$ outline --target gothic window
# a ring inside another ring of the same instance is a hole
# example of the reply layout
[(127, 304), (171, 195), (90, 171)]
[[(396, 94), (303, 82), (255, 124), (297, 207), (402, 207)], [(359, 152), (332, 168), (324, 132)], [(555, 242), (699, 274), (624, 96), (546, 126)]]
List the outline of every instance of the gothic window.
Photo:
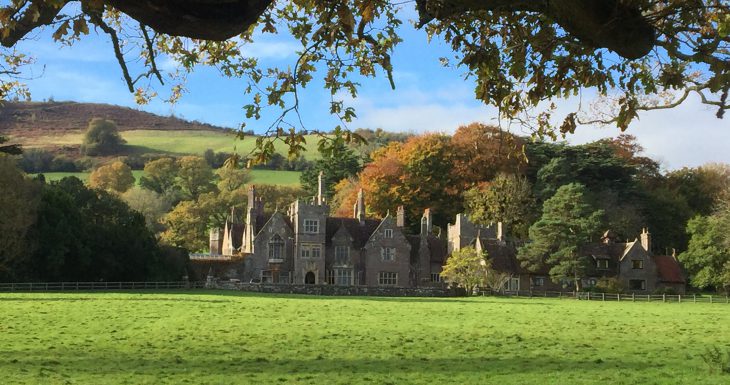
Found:
[(632, 260), (632, 268), (635, 269), (643, 269), (643, 260)]
[(328, 280), (329, 284), (344, 286), (348, 286), (353, 284), (353, 269), (335, 269), (330, 272), (330, 276)]
[(347, 246), (337, 245), (339, 246), (335, 246), (335, 263), (339, 265), (343, 265), (348, 264), (349, 260), (349, 247)]
[(319, 220), (305, 219), (304, 222), (304, 232), (307, 233), (318, 233), (319, 231)]
[(441, 282), (441, 277), (439, 273), (432, 273), (430, 274), (431, 280), (431, 282), (438, 283), (436, 282)]
[(382, 248), (381, 249), (381, 257), (383, 261), (394, 261), (395, 259), (396, 249), (394, 248), (388, 247), (384, 247)]
[(384, 232), (384, 237), (387, 238), (393, 238), (393, 229), (385, 229)]
[(597, 268), (600, 269), (608, 269), (608, 264), (609, 260), (607, 259), (599, 259), (595, 262), (597, 262)]
[(284, 243), (281, 237), (276, 233), (270, 240), (268, 244), (269, 259), (284, 259)]
[(300, 254), (302, 258), (319, 258), (321, 255), (321, 246), (318, 244), (302, 244)]

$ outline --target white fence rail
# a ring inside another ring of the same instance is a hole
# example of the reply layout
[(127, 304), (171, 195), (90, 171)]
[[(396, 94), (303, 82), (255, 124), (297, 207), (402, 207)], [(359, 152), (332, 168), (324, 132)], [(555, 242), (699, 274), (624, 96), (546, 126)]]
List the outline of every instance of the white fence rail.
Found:
[(490, 295), (529, 298), (559, 298), (583, 300), (593, 301), (640, 302), (672, 302), (681, 303), (685, 302), (700, 303), (722, 303), (726, 304), (730, 303), (730, 297), (719, 295), (706, 295), (690, 294), (680, 295), (658, 294), (641, 294), (629, 293), (625, 294), (615, 293), (570, 292), (544, 291), (515, 291), (493, 292), (489, 290), (485, 290), (481, 292), (484, 295)]

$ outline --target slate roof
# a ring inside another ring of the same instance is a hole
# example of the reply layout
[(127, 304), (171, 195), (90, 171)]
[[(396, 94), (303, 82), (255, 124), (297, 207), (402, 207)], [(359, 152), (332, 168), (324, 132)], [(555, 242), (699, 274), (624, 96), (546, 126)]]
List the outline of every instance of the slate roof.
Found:
[(447, 257), (447, 244), (446, 240), (440, 238), (433, 235), (429, 235), (427, 239), (430, 251), (430, 262), (435, 263), (445, 264)]
[(343, 225), (353, 239), (353, 247), (359, 249), (363, 248), (368, 240), (380, 223), (380, 220), (369, 219), (365, 219), (364, 224), (361, 225), (359, 220), (356, 218), (332, 217), (327, 217), (326, 224), (326, 241), (327, 245), (331, 244), (332, 237)]
[(681, 268), (677, 260), (671, 256), (654, 256), (653, 258), (658, 270), (659, 277), (661, 282), (670, 283), (680, 283), (684, 284), (686, 281)]
[(234, 249), (239, 249), (242, 245), (242, 239), (244, 231), (244, 223), (230, 223), (228, 224), (231, 237), (232, 244)]

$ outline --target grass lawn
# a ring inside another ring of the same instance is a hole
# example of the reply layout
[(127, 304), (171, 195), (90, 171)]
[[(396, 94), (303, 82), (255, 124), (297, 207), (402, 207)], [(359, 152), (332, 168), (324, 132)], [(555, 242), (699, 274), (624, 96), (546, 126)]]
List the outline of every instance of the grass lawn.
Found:
[[(265, 170), (250, 170), (251, 179), (251, 183), (258, 184), (297, 186), (301, 183), (299, 179), (301, 172), (295, 171)], [(48, 173), (43, 173), (47, 181), (59, 180), (68, 176), (75, 176), (85, 182), (88, 178), (89, 174), (88, 172), (46, 172)], [(143, 170), (133, 170), (133, 175), (138, 182), (139, 178), (143, 175)]]
[(0, 294), (0, 370), (2, 383), (82, 384), (220, 384), (243, 383), (268, 384), (396, 384), (407, 383), (430, 384), (446, 383), (467, 384), (729, 384), (730, 374), (709, 373), (700, 355), (708, 347), (730, 348), (730, 308), (722, 304), (607, 303), (551, 299), (459, 298), (345, 298), (281, 296), (199, 291), (195, 292), (127, 293)]

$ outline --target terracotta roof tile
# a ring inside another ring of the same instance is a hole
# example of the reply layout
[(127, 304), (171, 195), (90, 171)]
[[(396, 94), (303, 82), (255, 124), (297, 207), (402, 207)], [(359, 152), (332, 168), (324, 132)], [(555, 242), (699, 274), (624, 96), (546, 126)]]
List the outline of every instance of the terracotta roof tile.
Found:
[(657, 267), (659, 277), (661, 282), (672, 283), (686, 283), (685, 278), (680, 265), (674, 257), (670, 256), (654, 256), (653, 258)]

